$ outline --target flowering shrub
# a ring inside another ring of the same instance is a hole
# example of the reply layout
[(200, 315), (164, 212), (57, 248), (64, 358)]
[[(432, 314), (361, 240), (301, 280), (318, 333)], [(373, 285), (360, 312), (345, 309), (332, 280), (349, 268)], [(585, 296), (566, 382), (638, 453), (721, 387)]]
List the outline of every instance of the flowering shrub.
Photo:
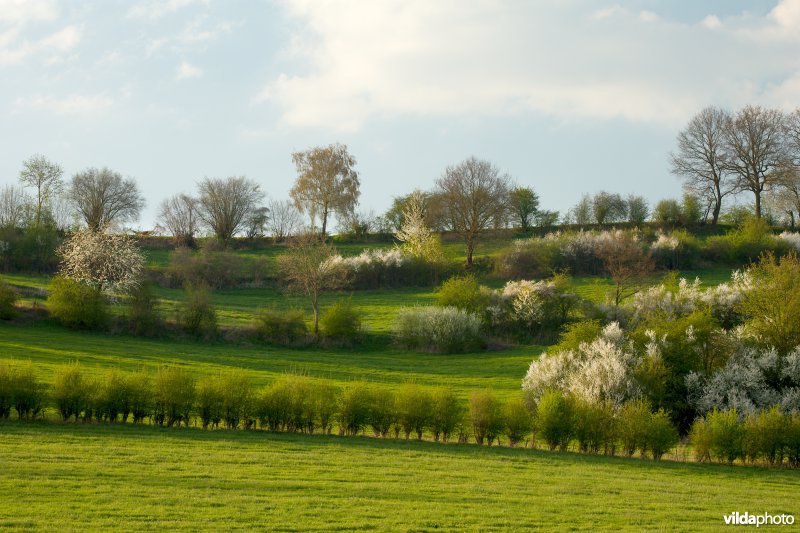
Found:
[(569, 281), (565, 276), (557, 276), (550, 280), (537, 282), (525, 280), (507, 282), (503, 288), (490, 294), (491, 303), (486, 309), (486, 319), (493, 330), (503, 333), (510, 333), (520, 337), (529, 338), (545, 331), (555, 332), (569, 320), (570, 315), (577, 303), (577, 298), (573, 293), (567, 292)]
[(480, 321), (476, 315), (467, 312), (453, 307), (418, 307), (402, 309), (396, 319), (392, 329), (393, 336), (398, 344), (406, 348), (444, 353), (464, 352), (478, 349), (483, 346), (483, 340)]
[(532, 362), (522, 384), (523, 389), (535, 400), (541, 397), (546, 390), (558, 390), (570, 393), (576, 397), (591, 403), (598, 403), (608, 401), (617, 406), (628, 399), (637, 397), (642, 393), (634, 375), (635, 366), (639, 358), (634, 352), (627, 338), (617, 322), (606, 325), (599, 337), (590, 342), (581, 343), (577, 350), (568, 350), (542, 355)]
[(791, 232), (785, 231), (780, 234), (777, 237), (786, 243), (790, 246), (796, 251), (800, 252), (800, 232)]
[(144, 263), (144, 258), (133, 238), (123, 234), (115, 234), (96, 231), (84, 230), (73, 234), (58, 248), (58, 254), (61, 258), (60, 275), (64, 277), (95, 288), (106, 293), (129, 292), (139, 284)]
[(356, 289), (389, 288), (394, 287), (429, 285), (435, 282), (445, 272), (441, 262), (428, 262), (425, 258), (416, 257), (399, 248), (388, 249), (366, 249), (359, 255), (345, 257), (337, 254), (327, 260), (327, 267), (341, 270), (348, 281), (349, 288)]

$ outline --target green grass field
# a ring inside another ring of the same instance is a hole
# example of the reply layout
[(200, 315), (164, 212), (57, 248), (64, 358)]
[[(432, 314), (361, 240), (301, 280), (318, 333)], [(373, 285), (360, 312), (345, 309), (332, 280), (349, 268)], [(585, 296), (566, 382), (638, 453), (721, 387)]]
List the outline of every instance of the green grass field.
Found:
[(4, 497), (0, 512), (0, 528), (12, 530), (73, 530), (96, 529), (147, 530), (197, 530), (266, 529), (279, 531), (386, 530), (408, 531), (447, 530), (705, 530), (722, 530), (724, 514), (739, 511), (797, 514), (800, 479), (794, 472), (608, 458), (513, 449), (337, 437), (238, 432), (50, 424), (6, 423), (0, 425), (0, 492)]

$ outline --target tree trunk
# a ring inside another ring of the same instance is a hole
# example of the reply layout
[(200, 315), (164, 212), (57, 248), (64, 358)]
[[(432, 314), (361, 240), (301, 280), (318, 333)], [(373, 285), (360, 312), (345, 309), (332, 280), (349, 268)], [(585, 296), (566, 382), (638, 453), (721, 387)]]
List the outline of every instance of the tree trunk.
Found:
[(761, 196), (760, 191), (754, 191), (755, 199), (755, 215), (757, 219), (761, 219)]
[(470, 269), (473, 265), (474, 240), (472, 235), (468, 235), (466, 243), (467, 245), (467, 269)]
[(319, 327), (318, 323), (319, 321), (319, 310), (318, 299), (315, 295), (312, 299), (312, 303), (313, 319), (314, 324), (313, 326), (314, 338), (318, 337)]

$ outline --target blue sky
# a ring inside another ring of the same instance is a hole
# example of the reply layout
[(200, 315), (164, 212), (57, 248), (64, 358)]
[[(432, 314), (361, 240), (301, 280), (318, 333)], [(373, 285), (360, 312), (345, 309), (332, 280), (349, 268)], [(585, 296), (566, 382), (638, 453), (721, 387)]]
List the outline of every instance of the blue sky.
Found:
[(563, 211), (576, 203), (582, 193), (601, 190), (641, 194), (652, 200), (680, 195), (680, 182), (668, 173), (667, 158), (677, 132), (696, 111), (711, 104), (734, 109), (749, 102), (792, 110), (800, 104), (800, 0), (760, 1), (551, 1), (310, 0), (258, 1), (215, 0), (115, 1), (0, 0), (0, 183), (15, 182), (22, 160), (37, 152), (63, 164), (67, 177), (89, 166), (107, 166), (137, 180), (149, 203), (139, 225), (151, 228), (158, 202), (173, 193), (192, 192), (198, 179), (243, 174), (259, 182), (271, 197), (286, 197), (295, 175), (290, 152), (333, 142), (346, 143), (357, 159), (362, 181), (361, 209), (383, 212), (395, 196), (430, 186), (446, 167), (472, 155), (492, 161), (518, 181), (539, 191), (544, 207)]

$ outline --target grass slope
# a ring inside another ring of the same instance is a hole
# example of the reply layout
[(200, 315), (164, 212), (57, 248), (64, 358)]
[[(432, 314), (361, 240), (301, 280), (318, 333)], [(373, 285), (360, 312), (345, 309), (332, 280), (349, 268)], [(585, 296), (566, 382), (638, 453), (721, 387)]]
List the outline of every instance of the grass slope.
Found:
[(297, 531), (368, 529), (383, 530), (569, 530), (628, 529), (721, 530), (723, 514), (739, 511), (797, 514), (800, 479), (795, 473), (761, 469), (666, 463), (530, 451), (370, 439), (260, 433), (75, 425), (36, 425), (8, 422), (0, 424), (0, 490), (4, 503), (0, 508), (0, 528), (12, 530), (122, 529), (127, 530), (228, 530), (237, 528)]

